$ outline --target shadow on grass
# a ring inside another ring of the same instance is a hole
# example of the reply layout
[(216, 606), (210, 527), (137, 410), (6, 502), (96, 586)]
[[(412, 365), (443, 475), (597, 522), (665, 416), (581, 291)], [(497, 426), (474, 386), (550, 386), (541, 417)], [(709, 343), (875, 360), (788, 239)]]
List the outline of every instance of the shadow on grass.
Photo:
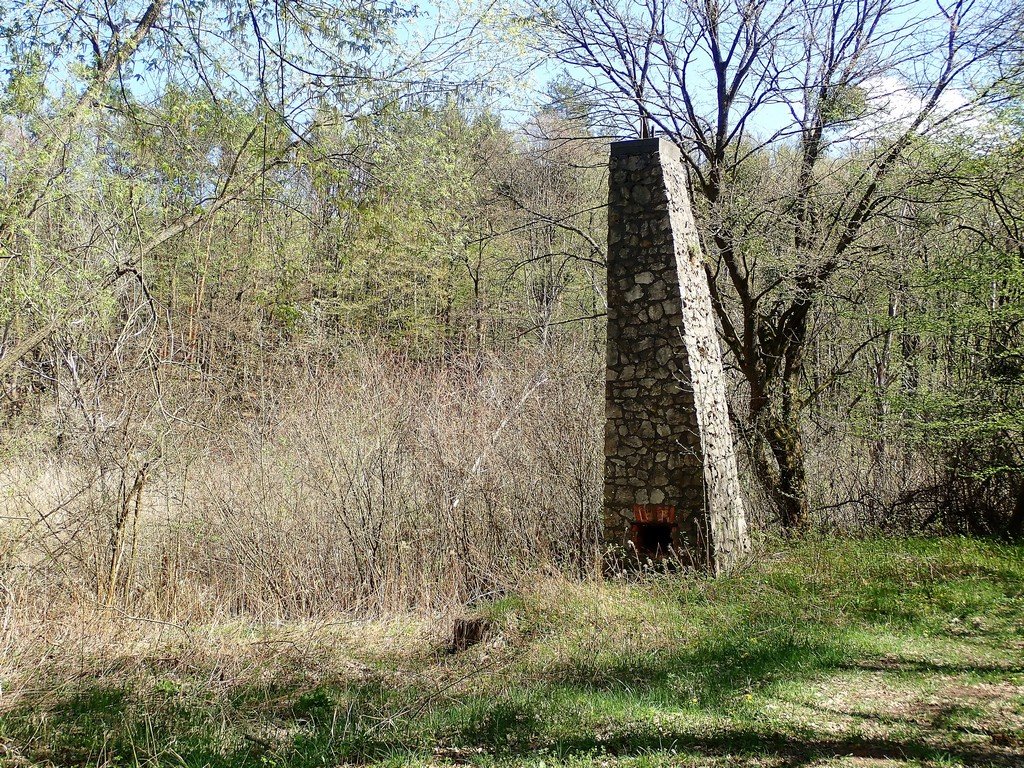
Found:
[(695, 699), (705, 706), (719, 706), (740, 692), (785, 680), (800, 679), (823, 670), (835, 668), (851, 659), (851, 653), (840, 640), (798, 635), (787, 629), (763, 632), (753, 643), (747, 636), (734, 631), (708, 637), (691, 647), (672, 651), (593, 659), (579, 658), (548, 669), (546, 679), (552, 684), (576, 688), (583, 692), (641, 692), (662, 694), (664, 700), (685, 703)]
[[(482, 712), (473, 727), (465, 731), (452, 753), (458, 756), (460, 747), (471, 754), (481, 747), (483, 753), (510, 760), (536, 758), (542, 748), (544, 757), (563, 759), (601, 755), (617, 758), (657, 755), (702, 758), (772, 759), (789, 768), (798, 768), (825, 759), (844, 757), (931, 762), (947, 765), (951, 761), (980, 768), (1016, 768), (1021, 765), (1020, 747), (928, 743), (924, 739), (853, 736), (825, 736), (809, 729), (788, 732), (737, 725), (719, 727), (706, 734), (679, 730), (656, 733), (585, 734), (546, 739), (536, 710), (529, 704), (503, 701)], [(216, 768), (286, 766), (299, 767), (343, 763), (369, 763), (379, 760), (430, 759), (438, 747), (420, 742), (413, 734), (382, 731), (376, 736), (350, 722), (331, 729), (323, 722), (295, 736), (289, 743), (273, 743), (260, 737), (242, 737), (231, 745), (196, 733), (179, 733), (165, 752), (149, 753), (138, 743), (112, 741), (69, 744), (37, 758), (50, 759), (59, 765), (136, 764), (137, 759), (152, 764)], [(90, 720), (100, 714), (106, 723), (119, 712), (113, 701), (98, 693), (87, 696), (100, 710), (79, 711)], [(377, 718), (375, 706), (363, 716)], [(73, 720), (60, 726), (73, 725), (67, 736), (74, 736)]]
[[(598, 751), (617, 757), (637, 756), (670, 751), (702, 757), (774, 758), (790, 768), (807, 765), (823, 759), (843, 757), (896, 760), (911, 760), (948, 764), (951, 760), (974, 767), (1017, 768), (1021, 765), (1021, 753), (993, 746), (933, 745), (919, 739), (852, 736), (827, 737), (812, 731), (789, 733), (746, 728), (731, 727), (712, 734), (686, 733), (638, 737), (634, 735), (618, 737), (600, 741), (588, 738), (566, 741), (552, 745), (551, 752), (565, 758), (581, 754), (593, 754)], [(526, 756), (529, 752), (521, 752), (518, 756)]]
[[(43, 746), (34, 757), (61, 765), (181, 765), (213, 768), (327, 765), (418, 758), (429, 762), (437, 755), (490, 755), (512, 760), (544, 754), (564, 758), (592, 755), (635, 756), (676, 751), (696, 758), (773, 758), (790, 767), (841, 756), (1005, 767), (1022, 765), (1024, 752), (1012, 733), (1007, 743), (965, 743), (955, 710), (945, 714), (946, 723), (837, 712), (891, 727), (899, 736), (833, 735), (750, 711), (744, 694), (771, 695), (775, 685), (800, 683), (843, 671), (889, 675), (1002, 675), (1024, 671), (1019, 663), (949, 663), (868, 655), (858, 640), (876, 623), (887, 630), (917, 622), (943, 622), (967, 605), (987, 615), (1012, 607), (1021, 587), (1007, 582), (1008, 569), (993, 569), (988, 590), (976, 590), (970, 579), (940, 585), (964, 598), (930, 603), (915, 583), (905, 586), (898, 568), (853, 578), (858, 569), (838, 564), (830, 582), (806, 564), (792, 573), (719, 582), (714, 595), (688, 596), (686, 585), (638, 594), (665, 612), (660, 629), (676, 629), (672, 638), (641, 638), (631, 653), (601, 625), (590, 636), (557, 645), (556, 663), (513, 661), (501, 675), (438, 691), (397, 683), (394, 678), (325, 684), (309, 690), (238, 690), (225, 697), (174, 690), (87, 687), (64, 695), (45, 711), (7, 712), (0, 716), (3, 739), (10, 745)], [(574, 625), (571, 610), (556, 620), (541, 613), (531, 653)], [(968, 563), (956, 565), (955, 577), (977, 576), (979, 569)], [(642, 632), (659, 632), (657, 621), (643, 616)], [(473, 655), (451, 661), (455, 669), (471, 668)], [(673, 625), (681, 602), (687, 627)], [(983, 641), (995, 647), (999, 639), (994, 634)]]
[(944, 662), (933, 662), (925, 660), (910, 660), (883, 656), (881, 657), (860, 659), (849, 663), (841, 663), (836, 666), (837, 670), (862, 672), (867, 671), (887, 672), (891, 673), (960, 674), (986, 676), (1024, 673), (1024, 665), (1018, 664), (985, 663), (959, 664)]
[[(972, 737), (987, 736), (1006, 745), (1013, 745), (1024, 750), (1024, 738), (1018, 738), (1015, 734), (976, 720), (986, 714), (973, 704), (961, 702), (952, 702), (941, 705), (919, 705), (905, 714), (869, 712), (800, 700), (788, 700), (793, 704), (813, 711), (826, 718), (847, 718), (864, 723), (879, 724), (898, 727), (926, 728), (934, 735), (947, 735)], [(967, 723), (961, 722), (967, 717), (976, 722)], [(1017, 754), (1018, 760), (1023, 755)]]
[(401, 691), (374, 680), (365, 683), (319, 687), (295, 694), (284, 704), (281, 695), (262, 690), (235, 697), (242, 707), (181, 691), (141, 685), (118, 687), (85, 683), (44, 708), (34, 705), (0, 714), (0, 766), (8, 765), (3, 758), (18, 755), (35, 763), (63, 766), (105, 766), (166, 765), (211, 768), (270, 768), (277, 766), (318, 766), (364, 760), (402, 750), (403, 738), (396, 727), (387, 725), (401, 705)]
[[(4, 723), (4, 739), (18, 743), (48, 742), (48, 754), (40, 756), (62, 765), (135, 764), (143, 758), (151, 763), (216, 768), (260, 766), (306, 766), (417, 758), (430, 760), (439, 750), (498, 756), (512, 760), (534, 756), (539, 750), (564, 759), (598, 753), (625, 757), (674, 751), (699, 757), (773, 758), (788, 766), (801, 766), (820, 759), (843, 756), (946, 762), (953, 760), (975, 766), (1020, 766), (1022, 751), (993, 745), (964, 745), (933, 727), (927, 737), (828, 736), (751, 719), (734, 708), (745, 692), (770, 690), (772, 684), (798, 682), (841, 670), (874, 671), (891, 674), (990, 674), (1017, 671), (1017, 667), (941, 663), (884, 657), (867, 659), (827, 632), (759, 628), (756, 643), (735, 627), (712, 633), (678, 651), (590, 657), (584, 654), (544, 669), (542, 676), (507, 680), (504, 687), (486, 693), (452, 693), (441, 700), (428, 691), (376, 681), (328, 685), (294, 693), (283, 702), (281, 695), (233, 697), (236, 705), (220, 711), (211, 702), (176, 691), (127, 692), (122, 688), (85, 687), (39, 717), (22, 715), (14, 732)], [(643, 718), (653, 711), (672, 717), (688, 713), (719, 714), (719, 723), (709, 734), (684, 725), (654, 732)], [(885, 724), (886, 718), (861, 715), (857, 718)]]

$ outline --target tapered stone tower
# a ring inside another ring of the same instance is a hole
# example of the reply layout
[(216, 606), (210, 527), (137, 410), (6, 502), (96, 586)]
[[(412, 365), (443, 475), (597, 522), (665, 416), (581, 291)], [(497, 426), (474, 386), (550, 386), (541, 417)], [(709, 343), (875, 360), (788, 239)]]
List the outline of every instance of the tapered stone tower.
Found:
[(604, 527), (607, 542), (656, 559), (672, 555), (717, 573), (734, 565), (750, 548), (727, 407), (723, 369), (704, 264), (677, 146), (662, 138), (612, 143), (609, 180), (608, 316), (604, 498)]

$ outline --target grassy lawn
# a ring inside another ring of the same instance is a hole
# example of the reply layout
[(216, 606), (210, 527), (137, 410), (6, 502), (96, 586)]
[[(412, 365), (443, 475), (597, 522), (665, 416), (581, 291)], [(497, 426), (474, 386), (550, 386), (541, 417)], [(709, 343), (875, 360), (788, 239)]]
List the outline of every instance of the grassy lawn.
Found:
[(479, 609), (497, 628), (488, 640), (459, 655), (441, 649), (450, 622), (410, 617), (373, 622), (167, 628), (140, 639), (125, 632), (73, 642), (7, 663), (0, 712), (0, 764), (15, 766), (331, 766), (345, 763), (618, 766), (1024, 766), (1024, 547), (961, 539), (809, 542), (766, 548), (748, 570), (716, 581), (674, 576), (629, 583), (581, 584), (550, 578)]

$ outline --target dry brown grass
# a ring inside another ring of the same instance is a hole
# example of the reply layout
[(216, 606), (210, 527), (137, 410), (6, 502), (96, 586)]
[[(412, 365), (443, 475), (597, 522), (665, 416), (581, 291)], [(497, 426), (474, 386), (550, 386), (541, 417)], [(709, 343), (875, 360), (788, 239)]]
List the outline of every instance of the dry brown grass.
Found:
[(75, 409), (53, 416), (62, 436), (57, 446), (23, 445), (4, 462), (3, 586), (17, 616), (41, 616), (100, 607), (180, 625), (240, 615), (262, 621), (289, 618), (314, 619), (343, 612), (436, 611), (514, 588), (525, 575), (546, 568), (586, 574), (594, 568), (600, 483), (600, 370), (592, 352), (572, 350), (422, 364), (364, 347), (327, 366), (308, 365), (302, 378), (290, 375), (286, 384), (265, 379), (252, 401), (228, 402), (226, 394), (168, 378), (147, 402), (136, 389), (130, 398), (100, 385), (76, 407), (90, 418), (75, 418)]
[(262, 690), (270, 686), (304, 690), (326, 682), (357, 681), (383, 662), (398, 668), (433, 652), (441, 643), (446, 620), (421, 614), (395, 614), (387, 618), (359, 619), (338, 615), (331, 619), (258, 624), (227, 617), (201, 624), (180, 625), (127, 615), (118, 611), (77, 609), (55, 616), (20, 621), (6, 629), (0, 668), (4, 686), (2, 698), (5, 711), (25, 701), (44, 708), (81, 686), (125, 686), (137, 680), (201, 681), (204, 689), (221, 696), (238, 689)]

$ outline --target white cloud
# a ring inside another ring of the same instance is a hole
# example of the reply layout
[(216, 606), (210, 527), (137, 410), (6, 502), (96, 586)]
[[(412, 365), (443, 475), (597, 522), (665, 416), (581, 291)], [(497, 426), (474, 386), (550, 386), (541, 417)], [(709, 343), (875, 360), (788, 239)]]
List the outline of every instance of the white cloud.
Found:
[[(864, 93), (866, 106), (863, 116), (853, 121), (843, 129), (841, 141), (872, 142), (905, 130), (917, 120), (925, 109), (929, 97), (916, 91), (906, 79), (893, 75), (878, 75), (865, 80), (860, 86)], [(940, 96), (934, 108), (918, 128), (919, 133), (941, 140), (949, 140), (965, 138), (973, 140), (993, 140), (997, 134), (994, 115), (990, 110), (973, 102), (964, 91), (949, 87)]]

